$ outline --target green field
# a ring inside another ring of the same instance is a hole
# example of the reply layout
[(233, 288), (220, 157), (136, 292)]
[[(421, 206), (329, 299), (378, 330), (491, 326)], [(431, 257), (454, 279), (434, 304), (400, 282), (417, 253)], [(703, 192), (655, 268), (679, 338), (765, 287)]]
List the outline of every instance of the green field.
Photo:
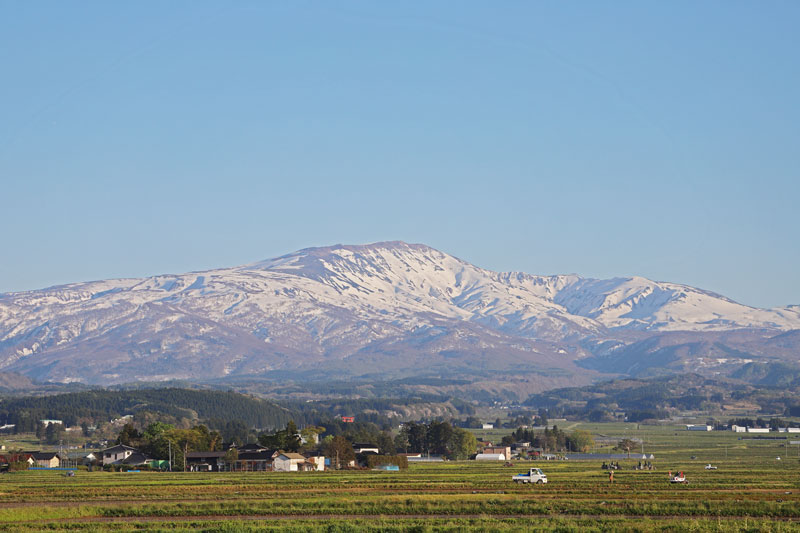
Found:
[[(655, 454), (656, 471), (623, 470), (615, 472), (615, 484), (609, 485), (607, 473), (599, 468), (602, 460), (515, 462), (513, 468), (497, 463), (454, 462), (411, 466), (407, 471), (396, 473), (365, 471), (310, 473), (133, 473), (79, 472), (72, 478), (55, 471), (10, 473), (0, 476), (0, 531), (139, 531), (144, 530), (257, 531), (793, 531), (800, 530), (800, 463), (797, 446), (787, 448), (784, 440), (739, 440), (740, 435), (725, 432), (691, 433), (679, 428), (614, 424), (580, 425), (608, 438), (643, 438), (646, 452)], [(541, 486), (515, 485), (509, 478), (535, 464), (546, 472), (551, 483)], [(671, 485), (667, 480), (667, 471), (685, 471), (689, 485)], [(637, 464), (639, 455), (621, 462), (625, 468)], [(720, 469), (703, 469), (709, 461)]]

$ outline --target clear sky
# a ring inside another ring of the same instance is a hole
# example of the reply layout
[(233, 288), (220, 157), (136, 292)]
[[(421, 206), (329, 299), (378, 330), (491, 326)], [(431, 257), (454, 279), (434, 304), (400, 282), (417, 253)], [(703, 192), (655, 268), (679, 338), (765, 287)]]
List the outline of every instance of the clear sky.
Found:
[(0, 291), (16, 291), (75, 281), (181, 272), (248, 263), (312, 246), (400, 239), (428, 244), (485, 268), (545, 274), (574, 273), (594, 277), (637, 275), (715, 290), (745, 304), (766, 307), (800, 302), (800, 1), (549, 1), (545, 2), (201, 1), (80, 2), (0, 0)]

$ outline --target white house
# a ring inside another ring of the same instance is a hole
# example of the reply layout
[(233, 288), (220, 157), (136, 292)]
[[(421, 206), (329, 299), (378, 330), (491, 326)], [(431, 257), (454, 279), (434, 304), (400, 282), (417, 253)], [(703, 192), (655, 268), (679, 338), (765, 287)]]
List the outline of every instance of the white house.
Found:
[(503, 461), (506, 459), (503, 453), (482, 453), (476, 455), (475, 460), (498, 460)]
[(739, 433), (740, 432), (746, 432), (747, 428), (743, 426), (733, 425), (731, 427), (731, 431)]
[(486, 430), (487, 429), (494, 429), (494, 425), (490, 423), (486, 423), (482, 424), (482, 429)]
[(103, 465), (105, 465), (121, 461), (129, 457), (135, 453), (139, 453), (137, 449), (123, 445), (116, 445), (101, 452), (102, 455)]
[(58, 468), (60, 465), (60, 458), (56, 452), (30, 452), (37, 466), (43, 468)]
[(298, 453), (286, 452), (287, 453), (282, 453), (273, 459), (273, 471), (297, 471), (301, 469), (300, 465), (306, 462), (306, 458)]

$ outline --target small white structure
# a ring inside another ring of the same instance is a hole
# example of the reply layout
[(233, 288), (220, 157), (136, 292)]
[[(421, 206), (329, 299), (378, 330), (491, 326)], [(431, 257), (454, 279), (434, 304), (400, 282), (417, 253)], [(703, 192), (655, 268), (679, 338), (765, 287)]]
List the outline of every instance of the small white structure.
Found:
[(299, 471), (299, 465), (306, 462), (306, 458), (298, 453), (288, 452), (281, 454), (274, 458), (273, 463), (273, 471)]
[(504, 461), (505, 459), (504, 454), (488, 453), (481, 453), (476, 456), (474, 460), (485, 460)]
[(325, 471), (325, 456), (313, 456), (306, 459), (306, 462), (313, 465), (315, 471)]
[(796, 427), (789, 427), (785, 430), (789, 433), (800, 433), (800, 428)]
[(686, 429), (690, 431), (711, 431), (713, 430), (713, 426), (709, 425), (701, 424), (703, 425), (695, 424), (687, 424)]
[(747, 427), (747, 433), (769, 433), (771, 429), (767, 428), (757, 428)]
[(494, 429), (494, 424), (489, 423), (486, 423), (482, 424), (482, 429), (486, 430), (487, 429)]
[(731, 429), (732, 431), (738, 433), (742, 432), (746, 432), (747, 428), (743, 426), (733, 425), (732, 424)]

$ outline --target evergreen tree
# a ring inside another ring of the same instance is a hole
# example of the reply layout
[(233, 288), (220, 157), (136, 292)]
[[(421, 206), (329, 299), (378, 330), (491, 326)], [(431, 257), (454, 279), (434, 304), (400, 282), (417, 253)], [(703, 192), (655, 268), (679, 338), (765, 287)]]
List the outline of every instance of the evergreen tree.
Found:
[(338, 469), (348, 464), (355, 459), (355, 454), (351, 444), (343, 435), (338, 435), (326, 442), (323, 451), (324, 455), (331, 459), (332, 464), (334, 464), (336, 469)]

